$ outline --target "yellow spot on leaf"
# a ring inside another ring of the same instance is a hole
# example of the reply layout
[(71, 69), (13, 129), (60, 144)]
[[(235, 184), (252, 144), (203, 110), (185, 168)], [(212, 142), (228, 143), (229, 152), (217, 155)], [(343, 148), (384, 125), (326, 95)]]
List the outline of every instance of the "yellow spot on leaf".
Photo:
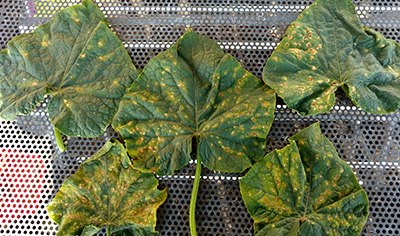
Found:
[(70, 108), (70, 104), (69, 104), (68, 100), (65, 99), (63, 100), (66, 107), (69, 108)]
[(289, 51), (294, 51), (294, 53), (299, 54), (303, 51), (297, 48), (290, 48)]

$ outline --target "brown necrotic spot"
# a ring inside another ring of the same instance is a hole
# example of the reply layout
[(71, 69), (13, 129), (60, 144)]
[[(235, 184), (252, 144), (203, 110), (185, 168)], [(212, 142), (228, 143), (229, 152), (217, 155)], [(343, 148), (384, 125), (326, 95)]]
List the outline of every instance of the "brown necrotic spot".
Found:
[(315, 55), (318, 51), (316, 49), (310, 48), (307, 50), (313, 55)]

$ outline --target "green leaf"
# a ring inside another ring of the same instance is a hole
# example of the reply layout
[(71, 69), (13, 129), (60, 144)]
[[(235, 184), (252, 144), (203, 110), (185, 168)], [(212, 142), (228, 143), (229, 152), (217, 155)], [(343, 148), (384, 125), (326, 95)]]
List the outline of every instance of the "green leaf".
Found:
[(368, 213), (368, 199), (366, 194), (359, 184), (349, 165), (344, 161), (340, 159), (333, 145), (320, 131), (319, 124), (315, 123), (289, 139), (291, 144), (281, 150), (276, 150), (269, 154), (261, 161), (253, 166), (246, 175), (240, 181), (241, 192), (248, 210), (255, 222), (256, 236), (266, 235), (287, 236), (295, 235), (308, 236), (334, 235), (353, 236), (359, 235), (367, 219)]
[(50, 216), (56, 223), (60, 225), (58, 235), (73, 236), (77, 235), (88, 236), (95, 234), (105, 225), (109, 226), (111, 233), (116, 233), (116, 235), (131, 235), (140, 236), (159, 235), (155, 230), (157, 209), (165, 200), (167, 196), (166, 190), (161, 191), (157, 190), (158, 182), (154, 175), (149, 173), (143, 173), (135, 169), (131, 166), (129, 158), (123, 145), (116, 140), (111, 139), (100, 150), (89, 159), (83, 163), (77, 173), (67, 178), (59, 191), (53, 200), (47, 208)]
[(176, 170), (186, 165), (190, 160), (190, 154), (192, 150), (192, 141), (194, 137), (198, 138), (197, 148), (201, 161), (206, 167), (216, 170), (231, 172), (240, 172), (247, 168), (265, 153), (265, 140), (273, 119), (273, 114), (275, 106), (275, 94), (264, 83), (242, 68), (238, 62), (229, 54), (225, 55), (217, 43), (208, 38), (189, 31), (179, 39), (177, 43), (167, 50), (153, 58), (140, 75), (122, 101), (118, 112), (113, 122), (113, 127), (120, 132), (126, 142), (128, 151), (131, 157), (135, 157), (133, 165), (142, 170), (155, 172), (159, 175), (171, 174)]
[(367, 28), (363, 28), (358, 20), (354, 4), (349, 0), (318, 0), (307, 9), (289, 27), (286, 32), (286, 36), (268, 60), (263, 72), (263, 78), (266, 83), (271, 86), (290, 108), (297, 110), (300, 115), (314, 115), (328, 111), (333, 107), (335, 100), (334, 92), (341, 86), (356, 106), (367, 112), (375, 114), (386, 114), (397, 110), (400, 105), (400, 45), (392, 40), (386, 39), (379, 33)]
[(95, 4), (88, 0), (84, 0), (82, 5), (69, 7), (59, 12), (47, 23), (38, 27), (34, 32), (20, 35), (14, 38), (7, 44), (8, 48), (0, 51), (0, 119), (12, 120), (19, 114), (28, 115), (33, 111), (36, 105), (44, 100), (45, 95), (53, 95), (48, 105), (48, 111), (51, 122), (61, 132), (69, 136), (95, 137), (104, 133), (118, 109), (119, 101), (138, 74), (138, 70), (134, 66), (124, 46), (115, 34), (107, 27), (108, 23), (101, 11)]

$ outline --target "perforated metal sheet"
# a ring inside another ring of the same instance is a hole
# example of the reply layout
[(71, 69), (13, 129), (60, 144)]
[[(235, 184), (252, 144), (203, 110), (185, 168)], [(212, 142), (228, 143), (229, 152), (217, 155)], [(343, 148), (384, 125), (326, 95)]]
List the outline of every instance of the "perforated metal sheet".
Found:
[[(226, 52), (234, 55), (245, 68), (260, 78), (265, 62), (281, 39), (286, 28), (311, 1), (260, 1), (234, 0), (218, 1), (204, 0), (200, 1), (186, 0), (176, 1), (130, 0), (104, 0), (96, 2), (109, 19), (112, 28), (124, 43), (137, 67), (143, 69), (149, 59), (167, 48), (190, 27), (199, 33), (209, 36), (218, 42)], [(68, 138), (68, 153), (59, 154), (55, 142), (51, 125), (47, 115), (45, 102), (32, 114), (9, 122), (1, 121), (0, 126), (0, 217), (0, 235), (56, 235), (57, 225), (53, 223), (47, 214), (46, 207), (67, 177), (76, 172), (80, 163), (93, 154), (111, 137), (119, 138), (118, 134), (110, 128), (103, 136), (95, 139)], [(287, 138), (316, 121), (320, 121), (323, 133), (333, 142), (342, 158), (349, 162), (363, 187), (367, 191), (370, 202), (370, 215), (362, 235), (400, 235), (400, 176), (399, 172), (400, 154), (400, 112), (384, 116), (372, 116), (356, 109), (341, 91), (337, 91), (337, 104), (331, 112), (313, 117), (301, 117), (283, 105), (278, 105), (275, 113), (276, 117), (268, 138), (268, 151), (285, 146)], [(199, 235), (253, 235), (252, 221), (246, 210), (240, 194), (238, 179), (243, 174), (225, 174), (203, 169), (197, 208), (197, 225)], [(37, 25), (47, 22), (54, 13), (65, 7), (80, 2), (75, 0), (35, 0), (31, 1), (13, 0), (0, 0), (0, 47), (4, 48), (6, 43), (16, 35), (32, 31)], [(160, 178), (160, 188), (168, 187), (168, 199), (158, 212), (159, 217), (157, 228), (161, 235), (189, 235), (188, 215), (194, 168), (190, 165), (177, 172), (174, 176)], [(400, 5), (398, 0), (356, 0), (359, 17), (363, 24), (382, 33), (387, 37), (400, 42)]]

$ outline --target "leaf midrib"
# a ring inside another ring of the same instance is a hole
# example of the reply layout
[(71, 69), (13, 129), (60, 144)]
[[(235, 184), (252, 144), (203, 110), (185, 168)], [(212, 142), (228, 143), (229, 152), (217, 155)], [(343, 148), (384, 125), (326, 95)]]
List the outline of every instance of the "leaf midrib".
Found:
[[(343, 81), (341, 67), (339, 58), (337, 36), (337, 23), (335, 23), (333, 24), (334, 32), (335, 50), (336, 61), (338, 68), (339, 75), (339, 79), (340, 83), (343, 83)], [(338, 21), (337, 17), (335, 17), (334, 16), (333, 21)]]
[(333, 205), (338, 202), (341, 201), (345, 200), (345, 199), (353, 196), (358, 194), (359, 193), (363, 191), (363, 188), (362, 190), (361, 188), (356, 191), (352, 192), (346, 196), (339, 199), (339, 200), (332, 203), (323, 207), (312, 213), (308, 215), (307, 214), (306, 220), (310, 220), (308, 219), (315, 215), (320, 213), (320, 211), (322, 211)]
[[(198, 96), (197, 79), (197, 75), (196, 71), (194, 67), (194, 65), (190, 65), (191, 71), (192, 69), (194, 84), (194, 91), (195, 95), (194, 104), (194, 110), (195, 114), (194, 114), (196, 130), (194, 135), (197, 136), (198, 136), (199, 131), (198, 124)], [(193, 50), (193, 46), (191, 49), (191, 57), (194, 58)], [(192, 46), (193, 45), (193, 41), (191, 37)], [(179, 50), (178, 51), (179, 53)], [(198, 150), (198, 147), (197, 148)]]
[[(156, 94), (162, 97), (164, 101), (167, 101), (166, 97), (161, 93), (151, 90), (142, 84), (138, 80), (134, 83), (136, 84), (136, 83), (140, 85), (142, 89), (129, 94), (129, 95), (133, 94), (134, 95), (139, 94), (140, 96), (143, 89)], [(182, 124), (185, 127), (190, 131), (193, 133), (195, 133), (194, 132), (193, 128), (189, 127), (190, 126), (184, 123), (178, 114), (176, 110), (175, 111), (169, 103), (168, 102), (168, 106), (173, 113), (179, 118), (179, 122), (174, 121), (166, 120), (163, 119), (164, 122), (170, 122)], [(148, 108), (144, 105), (142, 104), (140, 99), (138, 99), (137, 102), (144, 108), (148, 110)]]
[[(99, 22), (93, 30), (87, 39), (78, 56), (73, 65), (67, 70), (67, 66), (65, 67), (63, 75), (59, 86), (58, 89), (53, 86), (48, 79), (46, 67), (45, 67), (42, 62), (42, 67), (44, 71), (46, 76), (45, 80), (44, 80), (33, 75), (29, 72), (25, 70), (22, 70), (18, 68), (14, 68), (14, 70), (24, 73), (28, 75), (32, 78), (45, 82), (49, 89), (56, 93), (58, 93), (62, 91), (62, 87), (64, 84), (64, 82), (67, 77), (71, 72), (76, 65), (78, 60), (79, 60), (79, 55), (83, 53), (87, 46), (87, 45), (93, 37), (94, 34), (103, 22), (104, 21), (99, 21)], [(68, 61), (66, 65), (68, 65), (71, 59), (72, 51), (74, 50), (71, 50)], [(73, 48), (76, 44), (76, 41), (80, 34), (75, 39), (74, 43), (73, 44)], [(21, 53), (17, 47), (18, 52), (21, 56)], [(80, 31), (81, 33), (82, 28), (81, 26)], [(40, 60), (41, 59), (41, 55), (39, 55)], [(6, 50), (10, 50), (8, 49), (3, 49)], [(50, 94), (52, 93), (47, 93)]]
[[(309, 221), (314, 223), (325, 227), (325, 225), (322, 225), (318, 222), (310, 218), (320, 213), (322, 211), (328, 208), (338, 202), (341, 201), (345, 200), (345, 199), (356, 195), (363, 191), (361, 188), (356, 191), (352, 192), (346, 196), (334, 202), (319, 209), (311, 214), (307, 215), (305, 213), (303, 218), (300, 218), (292, 216), (285, 219), (289, 219), (291, 218), (294, 220), (290, 222), (293, 223), (300, 220)], [(260, 223), (264, 221), (256, 221), (256, 223), (258, 222)], [(279, 222), (280, 220), (277, 221), (272, 223), (274, 223)], [(302, 225), (299, 225), (299, 230), (301, 226)], [(305, 211), (306, 213), (306, 210)]]
[[(68, 71), (67, 72), (67, 67), (65, 68), (62, 79), (60, 83), (60, 85), (57, 91), (54, 92), (57, 92), (61, 91), (61, 89), (67, 76), (68, 76), (76, 65), (79, 59), (79, 55), (81, 55), (84, 51), (86, 49), (87, 45), (93, 37), (94, 34), (103, 22), (104, 21), (99, 21), (99, 22), (96, 26), (92, 31), (88, 37), (79, 54), (73, 65), (70, 67)], [(72, 51), (72, 49), (67, 63), (67, 65), (68, 65), (71, 59)], [(77, 37), (76, 37), (74, 42), (73, 47), (75, 47), (77, 38), (79, 37), (80, 35)], [(82, 28), (82, 26), (80, 29), (80, 33)]]

